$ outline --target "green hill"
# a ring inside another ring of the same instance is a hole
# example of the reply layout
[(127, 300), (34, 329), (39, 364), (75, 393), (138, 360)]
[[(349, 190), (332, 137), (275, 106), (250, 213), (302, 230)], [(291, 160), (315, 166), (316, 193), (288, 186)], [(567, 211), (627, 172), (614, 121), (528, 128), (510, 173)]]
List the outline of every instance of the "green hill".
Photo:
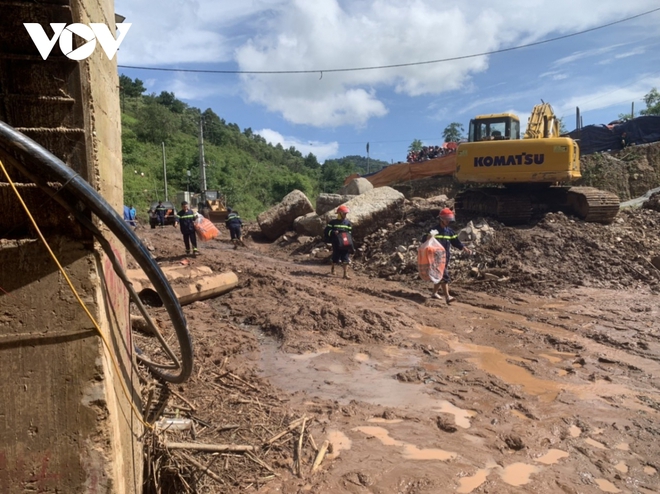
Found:
[[(312, 201), (322, 192), (335, 192), (342, 184), (345, 177), (355, 172), (366, 173), (367, 159), (359, 156), (351, 156), (336, 160), (329, 160), (322, 166), (312, 153), (305, 156), (293, 147), (285, 149), (279, 144), (274, 146), (248, 128), (242, 131), (236, 124), (228, 123), (209, 108), (203, 111), (177, 99), (173, 93), (146, 94), (142, 81), (122, 75), (119, 80), (122, 111), (122, 142), (125, 204), (135, 206), (139, 214), (144, 215), (151, 201), (164, 198), (162, 143), (165, 143), (167, 170), (168, 198), (174, 200), (178, 191), (200, 192), (199, 124), (202, 118), (204, 131), (204, 147), (208, 190), (220, 190), (227, 198), (228, 204), (240, 211), (242, 217), (251, 220), (295, 189), (303, 190)], [(388, 163), (370, 160), (369, 167), (372, 173)]]

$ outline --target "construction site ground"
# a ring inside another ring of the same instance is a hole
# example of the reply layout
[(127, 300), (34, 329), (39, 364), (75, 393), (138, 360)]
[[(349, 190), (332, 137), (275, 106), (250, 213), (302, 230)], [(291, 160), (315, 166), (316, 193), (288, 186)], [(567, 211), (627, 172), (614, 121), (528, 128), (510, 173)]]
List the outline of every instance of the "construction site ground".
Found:
[[(660, 272), (650, 261), (660, 254), (660, 212), (649, 210), (622, 211), (612, 225), (587, 224), (560, 214), (550, 214), (529, 226), (509, 228), (488, 220), (495, 236), (475, 247), (472, 257), (452, 252), (453, 305), (429, 297), (432, 285), (419, 279), (415, 262), (419, 238), (434, 225), (439, 205), (421, 199), (407, 202), (399, 222), (387, 225), (358, 245), (349, 281), (330, 275), (329, 253), (318, 240), (290, 234), (273, 243), (261, 239), (256, 223), (246, 227), (246, 248), (234, 250), (223, 227), (219, 238), (200, 245), (201, 256), (187, 258), (178, 228), (137, 229), (161, 265), (209, 266), (215, 271), (233, 270), (239, 277), (239, 286), (227, 294), (184, 307), (195, 346), (195, 370), (189, 383), (172, 386), (165, 416), (193, 417), (193, 430), (160, 433), (149, 447), (146, 492), (381, 493), (660, 493)], [(253, 452), (213, 453), (163, 448), (166, 441), (254, 446)], [(326, 439), (331, 445), (315, 472), (311, 467)], [(469, 219), (459, 218), (459, 228)]]

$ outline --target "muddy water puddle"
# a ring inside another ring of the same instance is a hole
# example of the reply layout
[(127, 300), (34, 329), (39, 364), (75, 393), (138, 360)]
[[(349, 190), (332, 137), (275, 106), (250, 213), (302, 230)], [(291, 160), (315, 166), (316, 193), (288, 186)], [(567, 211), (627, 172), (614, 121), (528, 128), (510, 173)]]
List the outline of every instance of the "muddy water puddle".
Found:
[(371, 426), (363, 426), (352, 429), (368, 436), (377, 438), (384, 446), (396, 446), (402, 448), (402, 455), (405, 459), (416, 460), (426, 460), (447, 461), (457, 458), (457, 453), (446, 451), (441, 449), (431, 448), (420, 448), (416, 445), (404, 442), (393, 438), (389, 435), (389, 431), (381, 427)]
[(480, 469), (473, 476), (464, 477), (459, 480), (459, 488), (455, 491), (459, 494), (469, 494), (482, 485), (487, 479), (491, 471), (490, 469)]
[(572, 438), (576, 438), (580, 436), (582, 432), (582, 431), (579, 427), (575, 425), (571, 425), (569, 429), (570, 435)]
[(503, 481), (508, 484), (514, 486), (520, 486), (529, 483), (532, 475), (541, 471), (540, 467), (523, 463), (514, 463), (504, 468), (500, 474)]
[(361, 352), (354, 353), (349, 349), (326, 348), (317, 352), (300, 355), (287, 354), (280, 351), (276, 342), (264, 337), (262, 341), (260, 360), (260, 370), (274, 385), (288, 392), (305, 392), (309, 395), (324, 399), (330, 399), (345, 404), (353, 400), (361, 401), (382, 406), (430, 410), (452, 415), (457, 426), (466, 429), (470, 427), (470, 419), (476, 415), (475, 411), (461, 409), (444, 400), (434, 399), (428, 394), (425, 386), (401, 382), (394, 377), (397, 373), (415, 367), (419, 362), (419, 357), (407, 350), (396, 347), (384, 347), (378, 358)]
[[(562, 391), (567, 391), (585, 401), (604, 401), (604, 397), (623, 397), (620, 401), (620, 406), (631, 409), (656, 414), (655, 410), (638, 399), (632, 398), (638, 391), (621, 384), (612, 383), (604, 380), (595, 380), (586, 384), (578, 384), (539, 378), (526, 369), (511, 362), (523, 362), (527, 359), (505, 353), (494, 347), (460, 341), (454, 333), (436, 328), (426, 326), (422, 326), (419, 331), (428, 335), (433, 334), (450, 347), (452, 353), (463, 353), (468, 354), (467, 360), (483, 371), (500, 379), (508, 384), (520, 386), (527, 394), (538, 397), (540, 401), (548, 403), (553, 402)], [(554, 360), (555, 355), (567, 357), (573, 354), (559, 353), (553, 355), (549, 352), (546, 357), (554, 357), (548, 360)], [(660, 400), (660, 394), (643, 392), (654, 400)], [(561, 373), (556, 375), (561, 378)]]
[(614, 484), (609, 481), (605, 479), (594, 479), (594, 481), (603, 492), (610, 493), (617, 493), (621, 492)]
[(536, 459), (537, 462), (547, 465), (551, 465), (559, 462), (562, 458), (566, 458), (570, 456), (567, 452), (561, 450), (555, 449), (550, 449), (546, 454)]
[(350, 450), (352, 445), (352, 441), (342, 432), (334, 429), (329, 431), (327, 435), (327, 439), (332, 445), (332, 452), (327, 454), (326, 457), (330, 460), (338, 457), (341, 453), (341, 451)]

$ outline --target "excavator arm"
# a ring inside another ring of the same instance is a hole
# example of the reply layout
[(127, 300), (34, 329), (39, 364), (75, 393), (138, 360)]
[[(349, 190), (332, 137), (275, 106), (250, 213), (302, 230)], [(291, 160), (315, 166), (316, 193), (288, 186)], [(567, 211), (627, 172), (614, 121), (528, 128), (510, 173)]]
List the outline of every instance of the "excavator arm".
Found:
[(530, 115), (526, 131), (524, 135), (524, 139), (533, 139), (559, 137), (560, 135), (560, 127), (559, 120), (556, 116), (550, 104), (543, 102), (543, 103), (535, 106)]

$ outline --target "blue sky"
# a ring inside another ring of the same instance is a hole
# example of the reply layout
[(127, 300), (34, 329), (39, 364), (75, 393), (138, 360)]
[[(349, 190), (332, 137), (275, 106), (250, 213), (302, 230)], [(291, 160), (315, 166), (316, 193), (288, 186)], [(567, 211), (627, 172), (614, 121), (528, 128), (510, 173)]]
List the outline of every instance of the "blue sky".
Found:
[(501, 0), (497, 2), (478, 0), (244, 0), (237, 2), (206, 0), (116, 0), (115, 10), (133, 24), (118, 53), (118, 64), (132, 66), (239, 71), (263, 71), (312, 70), (310, 74), (203, 74), (120, 68), (120, 73), (143, 80), (149, 92), (171, 91), (192, 106), (212, 109), (222, 118), (263, 135), (268, 141), (315, 154), (320, 161), (356, 154), (366, 156), (366, 142), (370, 143), (370, 157), (391, 162), (404, 161), (408, 147), (415, 138), (427, 144), (441, 144), (443, 129), (451, 122), (461, 123), (467, 132), (469, 121), (474, 115), (509, 111), (519, 114), (523, 127), (533, 106), (543, 100), (550, 103), (570, 131), (575, 127), (575, 106), (580, 107), (584, 125), (609, 123), (623, 113), (629, 113), (634, 101), (636, 114), (645, 107), (642, 98), (653, 87), (660, 89), (660, 11), (580, 35), (517, 50), (449, 62), (386, 69), (334, 72), (326, 70), (411, 63), (477, 54), (533, 43), (598, 27), (660, 7), (658, 0), (554, 0)]

